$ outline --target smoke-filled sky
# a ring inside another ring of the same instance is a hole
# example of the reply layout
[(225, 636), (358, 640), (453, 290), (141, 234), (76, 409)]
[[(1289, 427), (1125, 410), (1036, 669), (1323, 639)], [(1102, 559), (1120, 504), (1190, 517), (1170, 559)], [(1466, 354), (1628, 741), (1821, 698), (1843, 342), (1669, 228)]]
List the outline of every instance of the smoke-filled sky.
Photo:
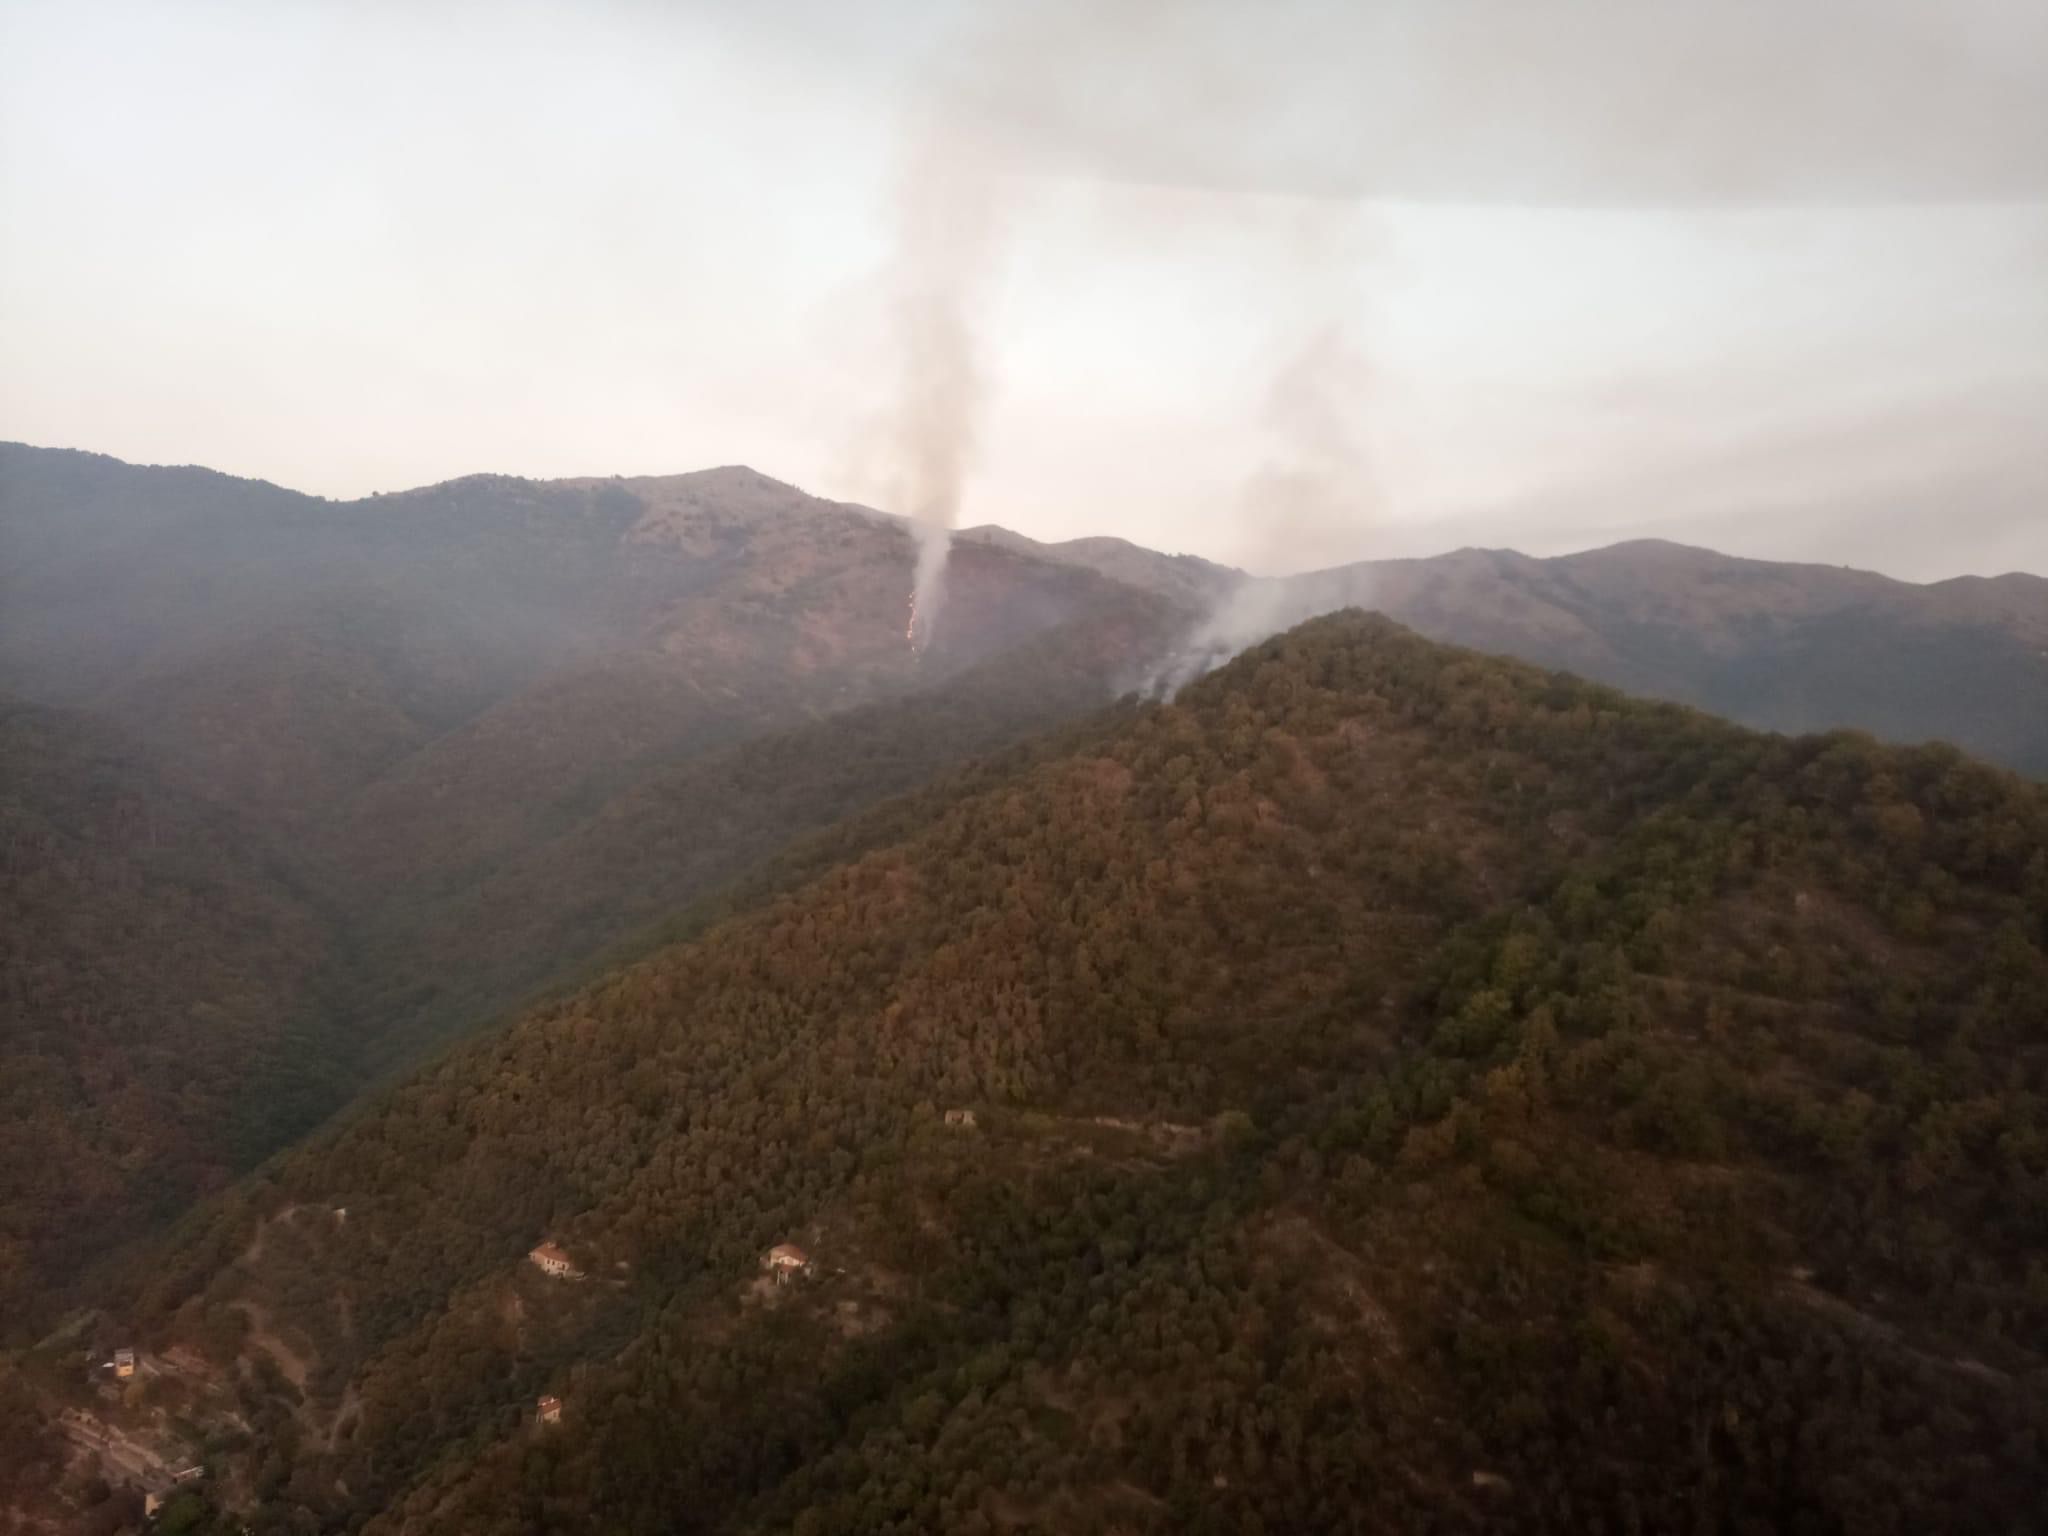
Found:
[(467, 474), (657, 473), (739, 461), (824, 493), (912, 511), (905, 498), (957, 495), (959, 523), (999, 522), (1044, 539), (1103, 532), (1271, 571), (1479, 543), (1549, 553), (1650, 534), (1761, 556), (1863, 565), (1917, 579), (2048, 567), (2048, 7), (2035, 0), (1384, 0), (1046, 0), (1024, 5), (759, 0), (749, 5), (0, 1), (0, 437), (215, 467), (338, 496)]

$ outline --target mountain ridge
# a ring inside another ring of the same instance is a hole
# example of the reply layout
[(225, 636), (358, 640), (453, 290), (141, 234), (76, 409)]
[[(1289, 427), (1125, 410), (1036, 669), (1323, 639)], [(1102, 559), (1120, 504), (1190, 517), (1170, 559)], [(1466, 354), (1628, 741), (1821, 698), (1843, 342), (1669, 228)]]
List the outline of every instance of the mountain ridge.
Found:
[[(236, 860), (283, 869), (317, 914), (316, 972), (235, 1035), (262, 1072), (181, 1079), (176, 1060), (143, 1057), (159, 1127), (217, 1179), (308, 1128), (352, 1091), (652, 920), (648, 899), (686, 903), (750, 856), (863, 801), (868, 788), (786, 770), (787, 790), (721, 806), (674, 799), (647, 830), (653, 845), (690, 852), (635, 895), (592, 877), (617, 844), (605, 812), (732, 753), (936, 689), (1012, 652), (1039, 656), (1044, 686), (995, 682), (992, 709), (955, 692), (928, 714), (925, 748), (881, 755), (857, 729), (809, 737), (822, 752), (858, 745), (892, 791), (1109, 694), (1122, 661), (1087, 636), (1138, 635), (1157, 620), (1146, 600), (1095, 575), (986, 550), (955, 562), (962, 604), (942, 655), (913, 657), (900, 633), (913, 553), (908, 533), (887, 519), (852, 518), (748, 471), (671, 479), (643, 497), (606, 481), (577, 489), (485, 476), (346, 505), (203, 472), (142, 470), (88, 454), (0, 450), (0, 688), (94, 723), (175, 803), (211, 807)], [(9, 1332), (29, 1328), (82, 1262), (176, 1212), (151, 1196), (148, 1169), (75, 1162), (76, 1176), (108, 1183), (88, 1236), (41, 1192), (0, 1214), (67, 1261), (0, 1265), (0, 1310)], [(163, 921), (99, 927), (110, 974), (181, 973), (181, 950), (216, 942), (166, 904)], [(23, 935), (0, 980), (38, 998), (33, 943), (91, 921), (89, 893), (74, 890), (67, 903), (9, 907)], [(0, 768), (32, 822), (64, 781), (15, 753)], [(84, 1136), (113, 1108), (90, 1088), (39, 1102)], [(531, 892), (494, 876), (543, 852), (556, 883)], [(40, 1045), (42, 1023), (18, 1011), (0, 1020), (0, 1050)], [(254, 1118), (275, 1134), (223, 1146), (216, 1128)], [(144, 996), (129, 992), (115, 1033), (149, 1013)], [(532, 951), (511, 953), (497, 937), (515, 918)], [(1040, 656), (1031, 646), (1071, 627), (1073, 643)], [(503, 913), (470, 898), (477, 888), (505, 893)]]
[[(86, 453), (0, 447), (0, 687), (46, 708), (86, 712), (178, 795), (220, 811), (244, 864), (284, 867), (325, 923), (318, 974), (272, 1027), (301, 1042), (304, 1074), (278, 1102), (336, 1107), (365, 1070), (388, 1071), (621, 942), (877, 794), (897, 794), (1180, 668), (1186, 676), (1309, 614), (1363, 600), (1431, 636), (1530, 659), (1788, 732), (1844, 724), (1902, 739), (1942, 735), (2038, 774), (2048, 773), (2048, 680), (2031, 577), (1937, 584), (1942, 613), (1810, 598), (1810, 584), (1891, 592), (1888, 580), (1644, 546), (1545, 561), (1483, 552), (1268, 581), (1106, 538), (1043, 547), (1019, 535), (968, 529), (955, 539), (951, 615), (935, 649), (914, 657), (902, 639), (914, 544), (900, 518), (816, 498), (741, 465), (669, 476), (543, 482), (486, 474), (342, 504), (199, 468), (157, 471)], [(176, 964), (180, 936), (170, 922), (105, 932), (115, 973)], [(192, 1135), (240, 1109), (167, 1080), (153, 1091)], [(873, 783), (809, 769), (805, 753), (839, 754), (873, 769)], [(53, 1205), (33, 1219), (52, 1233), (66, 1224)], [(619, 866), (642, 872), (631, 890), (605, 875)]]
[[(1157, 550), (1116, 535), (1082, 535), (1046, 542), (997, 524), (979, 524), (955, 530), (957, 540), (1074, 557), (1093, 549), (1116, 550), (1176, 565), (1205, 568), (1221, 579), (1285, 582), (1336, 571), (1419, 564), (1467, 555), (1508, 556), (1538, 564), (1578, 561), (1588, 556), (1634, 551), (1669, 551), (1743, 565), (1859, 575), (1903, 587), (1925, 589), (1956, 585), (2048, 582), (2047, 574), (2016, 569), (1919, 580), (1839, 562), (1735, 554), (1679, 539), (1642, 535), (1556, 554), (1535, 556), (1512, 546), (1461, 545), (1429, 555), (1370, 557), (1279, 577), (1261, 577), (1203, 556)], [(589, 474), (536, 477), (479, 470), (409, 487), (344, 498), (303, 491), (259, 477), (239, 475), (196, 463), (157, 463), (127, 460), (95, 450), (47, 447), (16, 441), (0, 441), (0, 449), (73, 458), (126, 471), (202, 477), (223, 483), (275, 491), (301, 501), (340, 508), (382, 500), (421, 497), (451, 489), (495, 486), (544, 487), (742, 490), (745, 496), (787, 499), (813, 507), (901, 525), (904, 516), (860, 503), (818, 497), (753, 466), (738, 462), (690, 470), (637, 474)]]

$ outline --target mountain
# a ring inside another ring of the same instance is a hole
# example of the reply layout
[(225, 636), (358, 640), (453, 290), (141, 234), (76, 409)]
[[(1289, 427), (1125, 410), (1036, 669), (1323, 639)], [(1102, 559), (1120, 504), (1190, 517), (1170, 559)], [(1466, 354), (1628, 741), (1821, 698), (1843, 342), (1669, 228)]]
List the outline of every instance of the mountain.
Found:
[(1084, 568), (1206, 611), (1163, 675), (1184, 678), (1266, 635), (1349, 605), (1378, 610), (1430, 637), (1557, 667), (1642, 694), (1688, 703), (1760, 728), (1789, 732), (1855, 727), (1900, 742), (1944, 740), (2038, 778), (2048, 777), (2048, 579), (2016, 573), (1918, 585), (1851, 568), (1741, 559), (1661, 540), (1639, 540), (1546, 560), (1507, 550), (1466, 549), (1434, 557), (1366, 562), (1284, 578), (1258, 578), (1190, 556), (1165, 555), (1109, 537), (1044, 544), (993, 526), (967, 530), (960, 537)]
[(1248, 582), (1232, 590), (1199, 639), (1224, 650), (1316, 613), (1356, 604), (1376, 608), (1434, 638), (1563, 668), (1640, 693), (1692, 704), (1760, 728), (1791, 732), (1850, 727), (1900, 741), (1945, 740), (2036, 777), (2048, 777), (2048, 580), (2019, 574), (1915, 585), (1852, 569), (1745, 560), (1660, 541), (1638, 541), (1542, 560), (1507, 551), (1466, 550), (1427, 559), (1371, 562), (1274, 582)]
[(363, 795), (362, 818), (327, 841), (355, 852), (365, 825), (407, 861), (485, 859), (568, 796), (601, 793), (637, 762), (920, 688), (1056, 626), (1105, 586), (1082, 570), (992, 550), (964, 549), (951, 575), (957, 602), (940, 647), (920, 659), (902, 641), (912, 542), (898, 519), (817, 500), (743, 468), (634, 480), (533, 482), (484, 475), (402, 494), (336, 504), (198, 469), (138, 468), (96, 455), (0, 446), (0, 685), (37, 702), (92, 709), (149, 742), (203, 794), (269, 816), (298, 836), (310, 820), (348, 820), (347, 799)]
[(0, 1025), (16, 1136), (58, 1155), (13, 1163), (0, 1194), (0, 1337), (34, 1336), (80, 1271), (338, 1109), (367, 1080), (405, 1064), (811, 829), (1099, 703), (1183, 620), (1157, 599), (1075, 568), (995, 550), (962, 550), (951, 571), (956, 607), (933, 649), (913, 656), (902, 637), (912, 541), (896, 519), (818, 501), (744, 469), (635, 481), (530, 482), (485, 476), (400, 495), (337, 504), (203, 470), (138, 468), (94, 455), (0, 446), (0, 679), (39, 725), (0, 736), (0, 774), (26, 827), (13, 846), (23, 908), (0, 978), (17, 1005)]
[[(1633, 545), (1549, 562), (1476, 551), (1262, 583), (1211, 563), (1098, 537), (1049, 546), (993, 527), (960, 534), (941, 643), (917, 658), (900, 635), (913, 547), (898, 519), (803, 493), (741, 467), (662, 477), (535, 482), (490, 475), (343, 504), (197, 468), (138, 467), (97, 455), (0, 445), (0, 683), (46, 724), (0, 741), (15, 811), (42, 830), (19, 841), (24, 932), (92, 935), (68, 951), (73, 969), (128, 979), (79, 1029), (37, 946), (17, 946), (0, 977), (19, 1002), (0, 1035), (13, 1062), (16, 1133), (67, 1150), (0, 1193), (10, 1252), (2, 1332), (33, 1335), (80, 1271), (345, 1104), (356, 1090), (607, 955), (837, 819), (1079, 715), (1143, 680), (1199, 667), (1298, 617), (1365, 599), (1435, 636), (1528, 657), (1779, 729), (1855, 724), (1904, 739), (1944, 735), (2036, 774), (2048, 769), (2044, 583), (2023, 576), (1916, 587), (1861, 573), (1736, 561), (1672, 545)], [(289, 911), (290, 941), (261, 958), (184, 896), (143, 895), (135, 921), (111, 921), (100, 891), (145, 892), (166, 864), (129, 869), (132, 821), (106, 820), (86, 868), (49, 829), (69, 814), (48, 797), (71, 777), (96, 785), (114, 760), (133, 783), (108, 803), (151, 806), (188, 835), (175, 866), (226, 882), (222, 911)], [(177, 980), (154, 999), (138, 981), (161, 972)]]
[[(116, 1446), (148, 1476), (189, 1460), (206, 1472), (172, 1512), (197, 1530), (220, 1509), (260, 1530), (493, 1531), (2025, 1529), (2036, 1515), (2047, 1433), (2048, 790), (1941, 748), (1887, 748), (1856, 734), (1782, 740), (1345, 613), (1261, 644), (1168, 703), (1126, 704), (829, 831), (632, 963), (452, 1051), (193, 1219), (82, 1332), (18, 1360), (6, 1393), (21, 1499), (91, 1500), (77, 1446)], [(139, 1346), (147, 1370), (123, 1392), (87, 1383), (79, 1347)], [(524, 1256), (548, 1239), (582, 1275), (553, 1279)], [(775, 1244), (802, 1249), (786, 1284), (762, 1266)]]
[(1096, 572), (1124, 584), (1202, 609), (1229, 594), (1248, 579), (1243, 572), (1189, 555), (1159, 553), (1116, 537), (1087, 537), (1047, 544), (994, 525), (984, 525), (959, 532), (956, 542), (985, 544)]

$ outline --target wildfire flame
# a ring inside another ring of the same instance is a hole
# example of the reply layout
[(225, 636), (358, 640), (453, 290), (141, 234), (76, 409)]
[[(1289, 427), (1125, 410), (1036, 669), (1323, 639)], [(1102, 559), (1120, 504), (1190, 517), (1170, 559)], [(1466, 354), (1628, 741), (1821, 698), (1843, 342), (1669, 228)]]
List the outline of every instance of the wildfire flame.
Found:
[(916, 594), (913, 589), (908, 602), (908, 617), (905, 633), (906, 641), (914, 656), (922, 653), (924, 642), (918, 628)]

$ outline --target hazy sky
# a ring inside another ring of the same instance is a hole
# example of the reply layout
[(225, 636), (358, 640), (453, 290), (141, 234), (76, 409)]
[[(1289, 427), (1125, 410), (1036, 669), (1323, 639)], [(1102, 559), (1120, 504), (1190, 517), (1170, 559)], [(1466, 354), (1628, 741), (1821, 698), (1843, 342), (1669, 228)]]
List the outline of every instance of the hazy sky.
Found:
[(2048, 567), (2048, 7), (2037, 0), (1677, 0), (1316, 3), (1312, 0), (1051, 0), (1028, 6), (758, 0), (750, 5), (0, 1), (0, 437), (221, 468), (339, 497), (473, 473), (657, 473), (741, 461), (824, 494), (894, 505), (906, 476), (897, 422), (908, 288), (939, 283), (962, 323), (974, 405), (949, 425), (966, 466), (960, 522), (996, 521), (1046, 539), (1103, 531), (1272, 571), (1480, 542), (1549, 553), (1649, 533), (1756, 555), (1858, 564), (1916, 578)]

